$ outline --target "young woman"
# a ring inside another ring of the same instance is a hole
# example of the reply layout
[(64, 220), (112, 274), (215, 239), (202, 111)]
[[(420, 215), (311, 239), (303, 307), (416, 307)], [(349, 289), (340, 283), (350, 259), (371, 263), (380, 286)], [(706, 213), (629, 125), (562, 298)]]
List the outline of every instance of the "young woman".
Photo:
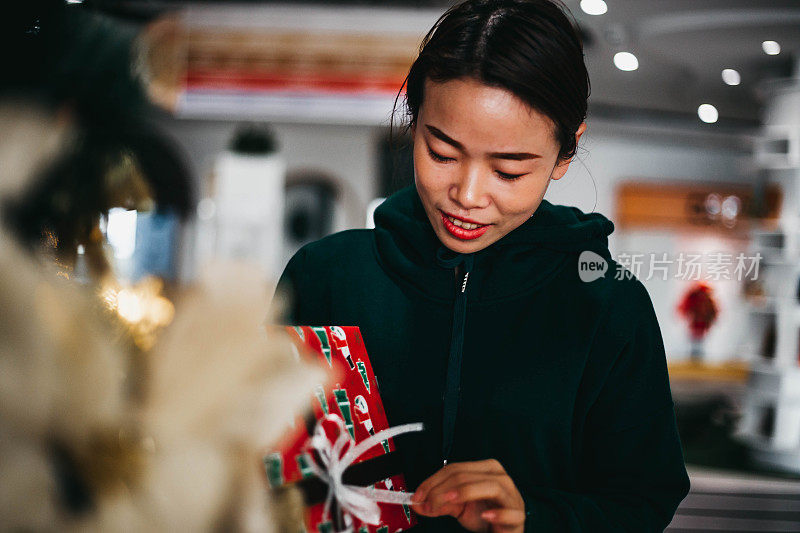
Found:
[[(428, 34), (406, 80), (406, 100), (413, 143), (415, 184), (397, 192), (376, 209), (374, 230), (346, 230), (303, 247), (289, 262), (277, 288), (293, 300), (285, 324), (360, 326), (375, 371), (390, 425), (423, 421), (426, 431), (400, 437), (406, 481), (416, 492), (413, 509), (420, 515), (419, 531), (588, 531), (663, 531), (690, 488), (675, 419), (661, 334), (649, 295), (641, 283), (611, 260), (606, 241), (614, 225), (602, 215), (544, 201), (547, 184), (564, 176), (584, 129), (589, 85), (581, 43), (562, 7), (548, 0), (471, 0), (451, 8)], [(605, 272), (594, 280), (579, 275), (587, 254)]]

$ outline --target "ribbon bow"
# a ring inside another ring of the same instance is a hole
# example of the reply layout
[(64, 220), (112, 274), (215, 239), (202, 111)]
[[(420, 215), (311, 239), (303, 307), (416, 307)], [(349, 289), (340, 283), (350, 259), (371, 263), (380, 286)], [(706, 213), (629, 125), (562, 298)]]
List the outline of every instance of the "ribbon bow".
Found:
[[(352, 442), (341, 417), (334, 414), (328, 414), (318, 421), (309, 445), (318, 452), (322, 465), (318, 465), (313, 458), (308, 464), (316, 475), (329, 485), (322, 519), (327, 520), (333, 498), (338, 501), (342, 509), (366, 523), (376, 525), (380, 523), (380, 509), (377, 502), (411, 505), (411, 493), (350, 485), (342, 483), (342, 473), (366, 451), (386, 439), (405, 433), (423, 430), (423, 423), (412, 423), (386, 429), (372, 435), (351, 448), (340, 458), (341, 453), (345, 445)], [(336, 440), (332, 445), (323, 428), (323, 421), (334, 421), (340, 430)]]

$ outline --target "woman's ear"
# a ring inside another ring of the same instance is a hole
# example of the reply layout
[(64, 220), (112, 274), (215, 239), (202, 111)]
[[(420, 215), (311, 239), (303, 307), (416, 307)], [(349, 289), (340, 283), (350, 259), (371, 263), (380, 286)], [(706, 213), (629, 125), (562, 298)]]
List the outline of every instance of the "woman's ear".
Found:
[[(570, 157), (569, 159), (563, 158), (557, 164), (554, 168), (550, 179), (557, 180), (563, 177), (567, 171), (572, 160)], [(586, 129), (587, 126), (585, 122), (582, 122), (579, 126), (575, 134), (575, 142), (577, 147), (580, 138)]]

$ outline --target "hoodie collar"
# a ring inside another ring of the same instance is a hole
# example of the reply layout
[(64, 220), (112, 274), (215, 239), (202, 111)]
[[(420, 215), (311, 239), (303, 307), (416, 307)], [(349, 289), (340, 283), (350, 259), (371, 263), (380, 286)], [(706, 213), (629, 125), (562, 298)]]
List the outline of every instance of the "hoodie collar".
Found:
[(436, 300), (452, 300), (455, 295), (453, 267), (463, 262), (470, 261), (469, 296), (471, 301), (486, 301), (512, 297), (542, 285), (565, 267), (572, 266), (577, 280), (577, 256), (581, 251), (590, 250), (610, 259), (607, 236), (613, 232), (614, 224), (600, 213), (584, 213), (577, 208), (553, 204), (545, 199), (528, 220), (493, 244), (472, 254), (461, 254), (452, 251), (439, 241), (428, 219), (414, 183), (387, 198), (375, 211), (375, 242), (379, 260), (387, 272), (400, 283)]

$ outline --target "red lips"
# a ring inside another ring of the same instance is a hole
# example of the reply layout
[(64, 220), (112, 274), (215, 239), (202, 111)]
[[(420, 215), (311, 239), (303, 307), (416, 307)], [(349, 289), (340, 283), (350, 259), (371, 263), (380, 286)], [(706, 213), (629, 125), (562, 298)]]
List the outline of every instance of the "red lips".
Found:
[[(444, 225), (450, 234), (459, 239), (464, 240), (472, 240), (477, 238), (484, 234), (487, 229), (488, 229), (489, 225), (484, 225), (475, 229), (470, 230), (457, 226), (451, 222), (442, 211), (441, 217)], [(466, 222), (471, 222), (463, 219), (460, 219)]]
[(453, 218), (458, 219), (464, 222), (482, 225), (486, 225), (485, 224), (466, 218), (458, 216), (455, 215), (450, 213), (444, 212), (445, 214), (446, 215)]

